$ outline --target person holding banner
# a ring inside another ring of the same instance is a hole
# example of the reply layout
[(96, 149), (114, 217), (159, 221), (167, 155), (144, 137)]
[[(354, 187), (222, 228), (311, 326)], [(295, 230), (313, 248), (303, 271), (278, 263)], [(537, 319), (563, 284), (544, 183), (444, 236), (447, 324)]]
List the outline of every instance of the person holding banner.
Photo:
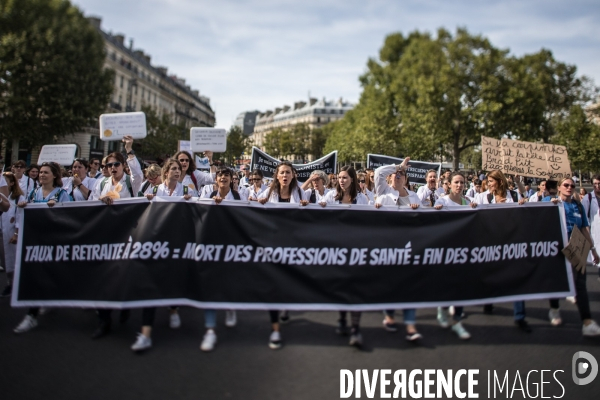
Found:
[[(338, 184), (336, 189), (329, 191), (319, 203), (324, 207), (328, 204), (360, 204), (364, 205), (368, 204), (368, 198), (359, 191), (359, 185), (357, 175), (353, 167), (344, 165), (338, 173)], [(349, 344), (360, 348), (364, 344), (360, 330), (360, 321), (362, 313), (357, 311), (350, 311), (351, 320), (350, 337)], [(340, 311), (339, 316), (337, 334), (346, 335), (348, 331), (347, 324), (347, 311)]]
[(95, 186), (92, 196), (92, 200), (100, 200), (106, 204), (111, 205), (114, 199), (135, 197), (139, 190), (143, 179), (143, 173), (140, 165), (132, 149), (133, 139), (130, 135), (123, 138), (128, 158), (127, 163), (131, 171), (131, 176), (125, 174), (125, 159), (121, 153), (113, 152), (107, 156), (105, 165), (110, 175), (100, 181), (99, 185)]
[[(565, 217), (568, 237), (570, 239), (575, 226), (580, 230), (584, 237), (592, 246), (590, 250), (594, 264), (600, 263), (600, 257), (596, 250), (594, 241), (590, 235), (588, 219), (583, 205), (579, 202), (573, 199), (573, 195), (576, 188), (575, 181), (571, 178), (562, 178), (558, 183), (558, 198), (545, 197), (542, 201), (550, 201), (555, 204), (560, 204)], [(600, 336), (600, 326), (592, 319), (586, 282), (586, 274), (585, 269), (578, 271), (572, 264), (572, 270), (576, 294), (576, 303), (583, 325), (582, 330), (583, 336)], [(549, 318), (552, 325), (557, 326), (562, 324), (559, 308), (559, 299), (550, 299), (550, 305)]]
[(217, 168), (212, 163), (212, 159), (213, 153), (210, 151), (206, 151), (205, 155), (208, 159), (211, 165), (210, 169), (210, 173), (203, 172), (196, 169), (196, 165), (194, 160), (190, 153), (186, 151), (178, 151), (172, 158), (176, 160), (181, 164), (183, 173), (179, 181), (184, 185), (190, 188), (193, 197), (198, 197), (202, 186), (214, 183), (214, 174)]
[(426, 178), (427, 185), (422, 186), (418, 189), (417, 194), (421, 204), (424, 206), (428, 206), (433, 207), (437, 199), (444, 194), (444, 189), (441, 187), (437, 188), (437, 171), (433, 169), (427, 171)]
[(332, 191), (331, 189), (327, 189), (326, 187), (329, 183), (329, 179), (326, 173), (320, 170), (314, 170), (310, 175), (308, 179), (303, 183), (301, 187), (305, 192), (306, 197), (308, 197), (310, 203), (314, 204), (316, 203), (320, 203), (328, 193)]
[[(45, 162), (41, 164), (39, 176), (40, 186), (35, 189), (22, 201), (17, 204), (22, 208), (26, 207), (28, 203), (46, 203), (48, 207), (52, 207), (58, 202), (70, 202), (71, 199), (67, 192), (62, 188), (62, 181), (61, 177), (60, 166), (53, 162)], [(28, 313), (21, 322), (14, 330), (15, 333), (23, 333), (37, 327), (38, 323), (37, 319), (40, 309), (39, 307), (33, 307), (29, 309)]]
[(63, 187), (71, 197), (72, 201), (87, 201), (94, 188), (95, 187), (96, 179), (88, 177), (89, 165), (87, 160), (78, 158), (72, 162), (71, 170), (73, 175), (68, 178), (62, 178), (63, 183)]
[(191, 189), (181, 183), (180, 180), (182, 173), (182, 165), (175, 159), (169, 159), (164, 165), (162, 169), (162, 183), (152, 188), (152, 192), (144, 196), (150, 200), (152, 200), (155, 196), (170, 197), (174, 196), (177, 197), (182, 197), (186, 200), (188, 200), (192, 197), (190, 193)]
[[(449, 176), (450, 184), (450, 190), (447, 195), (439, 198), (436, 202), (434, 206), (435, 209), (440, 210), (445, 207), (450, 208), (460, 206), (470, 206), (474, 208), (476, 207), (476, 203), (472, 203), (471, 200), (463, 196), (463, 193), (465, 185), (465, 179), (461, 172), (454, 172)], [(463, 314), (463, 306), (458, 306), (454, 308), (453, 322), (451, 329), (461, 339), (465, 340), (470, 339), (471, 335), (469, 333), (463, 326), (461, 322)], [(437, 314), (437, 318), (440, 325), (444, 328), (448, 327), (448, 307), (438, 307)]]
[[(375, 170), (375, 187), (377, 199), (374, 207), (379, 208), (383, 205), (388, 205), (409, 206), (414, 209), (418, 208), (420, 203), (418, 196), (413, 192), (407, 189), (409, 182), (406, 174), (407, 172), (409, 157), (406, 157), (401, 165), (393, 165), (381, 166)], [(391, 179), (391, 185), (388, 184), (386, 180), (389, 176)]]
[[(305, 206), (309, 204), (305, 192), (301, 190), (295, 177), (293, 165), (288, 161), (282, 161), (276, 168), (274, 172), (274, 178), (268, 190), (266, 190), (258, 196), (258, 202), (264, 204), (268, 202), (273, 203), (293, 203)], [(269, 347), (272, 349), (279, 349), (282, 345), (282, 339), (280, 331), (279, 316), (279, 311), (275, 310), (269, 310), (269, 313), (272, 329), (269, 340)]]
[[(487, 190), (479, 195), (476, 199), (476, 204), (492, 204), (513, 203), (524, 204), (525, 202), (517, 191), (513, 191), (509, 189), (508, 181), (502, 171), (495, 170), (488, 173), (487, 178)], [(526, 314), (524, 301), (518, 301), (513, 303), (513, 308), (515, 324), (523, 331), (529, 333), (531, 332), (531, 328), (525, 319)], [(486, 304), (484, 307), (484, 313), (489, 314), (493, 313), (493, 304)]]
[(268, 189), (267, 185), (263, 184), (263, 180), (264, 176), (261, 170), (256, 169), (252, 172), (250, 180), (251, 185), (248, 189), (249, 195), (248, 199), (252, 201), (256, 201), (261, 193)]
[[(213, 199), (216, 204), (220, 204), (223, 200), (242, 200), (241, 195), (235, 190), (232, 178), (236, 175), (232, 170), (226, 167), (220, 167), (216, 172), (217, 189), (207, 195), (204, 191), (202, 198)], [(206, 332), (200, 345), (200, 349), (205, 352), (212, 351), (217, 342), (217, 336), (215, 331), (217, 314), (215, 309), (204, 309), (204, 315)], [(235, 310), (226, 310), (225, 326), (230, 327), (234, 327), (237, 323), (237, 316)]]
[(162, 175), (162, 171), (161, 167), (157, 164), (151, 164), (145, 169), (145, 173), (146, 179), (142, 184), (139, 192), (138, 193), (138, 197), (145, 197), (145, 195), (154, 193), (154, 188), (161, 184), (162, 180), (161, 175)]

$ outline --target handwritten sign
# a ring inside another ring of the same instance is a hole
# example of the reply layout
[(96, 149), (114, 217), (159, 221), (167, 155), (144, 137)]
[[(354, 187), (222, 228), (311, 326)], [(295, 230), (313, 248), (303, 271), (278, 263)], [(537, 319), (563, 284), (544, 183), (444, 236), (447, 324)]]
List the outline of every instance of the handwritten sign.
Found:
[(186, 151), (191, 153), (191, 142), (189, 141), (183, 140), (179, 140), (178, 143), (178, 151)]
[(38, 159), (38, 164), (45, 162), (55, 162), (61, 165), (66, 166), (70, 165), (73, 163), (77, 149), (77, 145), (73, 144), (66, 144), (62, 145), (44, 145), (41, 150)]
[(576, 225), (575, 225), (572, 232), (571, 237), (567, 246), (562, 251), (565, 256), (574, 267), (584, 275), (588, 255), (591, 248), (591, 244), (584, 236)]
[(537, 143), (514, 140), (504, 138), (500, 140), (482, 136), (482, 163), (483, 169), (488, 171), (495, 170), (500, 170), (506, 174), (516, 174), (529, 177), (546, 178), (557, 180), (566, 177), (570, 177), (572, 174), (566, 148), (564, 146), (542, 143)]
[(128, 113), (120, 113), (102, 114), (99, 119), (101, 140), (106, 141), (120, 141), (125, 136), (131, 136), (135, 139), (142, 139), (147, 136), (146, 121), (145, 113), (141, 112), (130, 112)]
[(225, 129), (211, 128), (205, 128), (193, 127), (190, 131), (191, 150), (194, 152), (210, 151), (215, 152), (223, 152), (226, 150), (227, 134)]

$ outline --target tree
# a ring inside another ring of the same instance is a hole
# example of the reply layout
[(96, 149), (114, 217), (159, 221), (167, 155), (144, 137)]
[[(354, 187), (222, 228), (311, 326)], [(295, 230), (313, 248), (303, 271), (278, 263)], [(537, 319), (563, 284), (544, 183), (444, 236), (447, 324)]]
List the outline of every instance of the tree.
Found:
[(596, 171), (600, 170), (600, 126), (592, 123), (581, 106), (575, 105), (571, 107), (567, 116), (558, 122), (554, 127), (556, 134), (552, 139), (552, 143), (563, 145), (567, 148), (570, 164), (573, 171), (581, 170), (586, 171)]
[(18, 139), (37, 144), (51, 142), (54, 137), (74, 133), (91, 124), (103, 111), (110, 100), (113, 87), (113, 71), (103, 69), (105, 56), (103, 40), (97, 31), (88, 22), (80, 11), (66, 0), (0, 0), (0, 139)]
[(248, 136), (244, 135), (240, 127), (236, 126), (232, 126), (229, 131), (227, 135), (227, 144), (226, 151), (219, 154), (215, 154), (215, 158), (218, 159), (223, 158), (225, 162), (229, 165), (234, 165), (237, 159), (239, 159), (243, 153), (250, 150), (252, 146), (252, 141)]
[(165, 113), (160, 117), (150, 106), (145, 106), (141, 109), (146, 115), (147, 137), (134, 143), (138, 152), (142, 158), (147, 159), (149, 158), (162, 159), (167, 155), (173, 155), (177, 150), (179, 140), (189, 140), (189, 131), (183, 122), (177, 125), (173, 124), (173, 119), (169, 114)]
[(457, 29), (455, 36), (440, 28), (436, 37), (416, 31), (405, 37), (400, 33), (391, 34), (386, 38), (377, 60), (368, 59), (367, 72), (359, 78), (363, 89), (358, 105), (341, 120), (325, 128), (329, 133), (324, 151), (339, 150), (338, 158), (342, 161), (364, 159), (367, 153), (378, 153), (393, 156), (405, 155), (424, 160), (450, 156), (457, 170), (462, 153), (479, 144), (481, 135), (499, 138), (505, 136), (526, 140), (549, 140), (553, 136), (555, 123), (568, 114), (570, 107), (591, 97), (590, 83), (586, 78), (576, 78), (576, 67), (556, 61), (547, 49), (521, 58), (509, 56), (508, 51), (496, 48), (484, 37), (469, 34), (465, 29)]

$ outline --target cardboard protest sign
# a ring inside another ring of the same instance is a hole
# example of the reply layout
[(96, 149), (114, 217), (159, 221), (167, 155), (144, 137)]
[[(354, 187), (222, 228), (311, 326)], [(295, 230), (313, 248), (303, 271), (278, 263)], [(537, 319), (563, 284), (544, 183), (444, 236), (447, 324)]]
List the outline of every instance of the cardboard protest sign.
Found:
[(131, 136), (135, 139), (142, 139), (147, 136), (146, 121), (145, 113), (141, 112), (129, 112), (127, 113), (120, 113), (102, 114), (99, 119), (101, 140), (106, 141), (120, 141), (125, 136)]
[(73, 144), (65, 144), (61, 145), (44, 145), (41, 150), (38, 159), (38, 164), (45, 162), (55, 162), (61, 165), (66, 166), (71, 165), (74, 160), (77, 148), (77, 145)]
[(485, 170), (500, 170), (506, 174), (515, 174), (529, 177), (555, 179), (556, 180), (572, 175), (566, 147), (552, 144), (527, 142), (503, 138), (500, 140), (482, 136), (482, 168)]
[(214, 152), (224, 152), (226, 149), (227, 137), (227, 133), (225, 129), (192, 127), (190, 130), (191, 151), (195, 152), (211, 151)]
[(590, 242), (584, 237), (579, 228), (575, 225), (573, 229), (569, 243), (562, 251), (565, 256), (574, 267), (583, 274), (584, 273), (588, 255), (592, 246)]

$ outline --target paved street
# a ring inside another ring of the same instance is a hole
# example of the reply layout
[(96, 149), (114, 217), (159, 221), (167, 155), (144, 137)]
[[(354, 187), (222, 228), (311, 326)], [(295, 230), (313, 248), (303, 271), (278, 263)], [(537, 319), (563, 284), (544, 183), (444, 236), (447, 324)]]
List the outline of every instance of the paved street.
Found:
[[(548, 305), (546, 301), (527, 302), (528, 319), (534, 329), (531, 335), (520, 331), (512, 323), (512, 306), (508, 304), (497, 305), (494, 316), (483, 315), (481, 307), (468, 307), (464, 324), (474, 337), (468, 342), (460, 341), (453, 333), (438, 326), (434, 310), (420, 310), (417, 314), (419, 329), (425, 338), (417, 347), (405, 341), (402, 333), (388, 333), (381, 326), (381, 313), (371, 312), (363, 315), (363, 335), (366, 345), (362, 351), (349, 347), (346, 339), (333, 333), (338, 314), (330, 312), (294, 312), (290, 322), (283, 326), (284, 347), (276, 352), (268, 348), (269, 323), (267, 312), (238, 312), (239, 325), (232, 329), (223, 327), (224, 313), (219, 311), (218, 343), (214, 353), (204, 353), (199, 350), (203, 321), (201, 310), (181, 309), (183, 325), (179, 330), (168, 329), (168, 309), (159, 309), (153, 336), (154, 347), (143, 354), (133, 354), (130, 349), (141, 321), (141, 311), (133, 311), (131, 319), (124, 325), (114, 324), (112, 335), (95, 342), (89, 338), (97, 322), (94, 311), (79, 309), (56, 309), (41, 317), (39, 328), (17, 337), (12, 331), (26, 311), (22, 309), (10, 309), (8, 299), (0, 299), (0, 359), (4, 366), (0, 378), (0, 399), (195, 399), (334, 399), (340, 396), (340, 369), (406, 369), (479, 369), (478, 398), (487, 398), (487, 370), (494, 370), (503, 376), (508, 369), (510, 386), (518, 370), (525, 386), (527, 372), (531, 370), (564, 370), (556, 375), (564, 387), (565, 399), (593, 399), (600, 393), (600, 377), (587, 386), (575, 386), (571, 378), (571, 360), (574, 352), (584, 350), (600, 360), (600, 339), (582, 338), (578, 313), (574, 305), (561, 301), (564, 326), (555, 328), (547, 321)], [(600, 322), (600, 284), (595, 270), (587, 274), (594, 317)], [(561, 395), (562, 389), (548, 373), (544, 396)], [(524, 398), (518, 390), (512, 398)], [(535, 394), (530, 382), (531, 397)]]

